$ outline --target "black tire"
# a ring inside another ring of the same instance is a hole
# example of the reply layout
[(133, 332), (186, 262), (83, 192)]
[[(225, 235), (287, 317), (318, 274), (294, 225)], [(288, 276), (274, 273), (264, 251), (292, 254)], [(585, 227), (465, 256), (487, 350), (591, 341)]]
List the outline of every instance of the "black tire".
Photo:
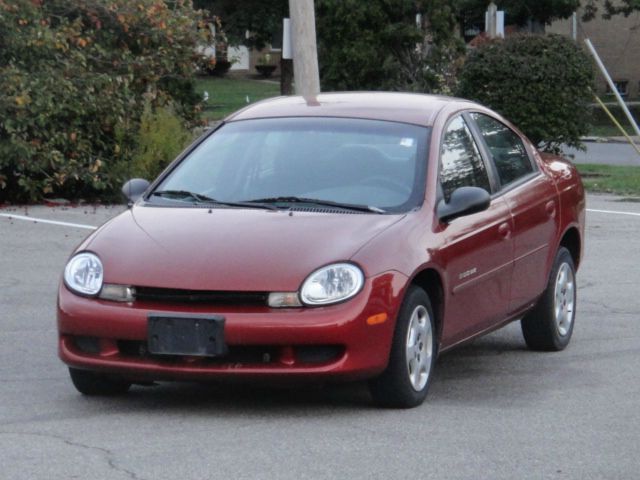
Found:
[(69, 367), (69, 371), (71, 379), (76, 389), (84, 395), (93, 396), (103, 396), (124, 394), (129, 390), (131, 383), (124, 380), (101, 373), (73, 368)]
[[(577, 302), (575, 266), (570, 252), (565, 247), (559, 247), (550, 275), (547, 286), (534, 308), (522, 318), (521, 325), (526, 344), (531, 350), (546, 351), (559, 351), (564, 349), (570, 342), (575, 322), (575, 315)], [(561, 276), (566, 274), (569, 279), (564, 285)], [(557, 305), (561, 308), (556, 311)], [(571, 288), (567, 287), (570, 282)]]
[[(388, 366), (381, 375), (369, 381), (369, 389), (375, 403), (380, 406), (392, 408), (411, 408), (422, 404), (427, 394), (431, 381), (437, 353), (437, 335), (431, 302), (425, 291), (415, 286), (410, 286), (400, 309), (394, 333)], [(415, 315), (415, 322), (422, 322), (426, 330), (427, 326), (431, 335), (423, 331), (421, 337), (414, 337), (417, 348), (413, 361), (425, 361), (421, 367), (425, 369), (420, 376), (412, 381), (412, 376), (410, 364), (407, 360), (408, 343), (410, 326)]]

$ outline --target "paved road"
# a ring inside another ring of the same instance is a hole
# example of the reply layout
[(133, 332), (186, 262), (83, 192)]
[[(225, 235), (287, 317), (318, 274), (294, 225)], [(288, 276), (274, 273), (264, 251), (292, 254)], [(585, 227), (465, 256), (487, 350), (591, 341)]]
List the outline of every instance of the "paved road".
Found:
[[(579, 277), (579, 308), (573, 342), (565, 352), (547, 354), (527, 351), (516, 323), (439, 359), (429, 399), (422, 407), (406, 411), (374, 409), (363, 385), (287, 390), (270, 388), (163, 384), (154, 388), (134, 387), (128, 396), (117, 398), (84, 398), (73, 390), (64, 367), (56, 358), (54, 315), (56, 285), (67, 255), (88, 230), (0, 218), (0, 477), (13, 480), (56, 479), (397, 479), (631, 479), (639, 476), (640, 387), (639, 250), (640, 217), (589, 212), (587, 252)], [(81, 224), (99, 224), (118, 210), (82, 208), (69, 210), (37, 208), (16, 211)], [(616, 202), (612, 197), (589, 196), (590, 209), (640, 212), (640, 204)]]
[(584, 152), (569, 148), (564, 148), (564, 153), (576, 163), (619, 165), (625, 165), (640, 166), (640, 156), (630, 144), (626, 143), (617, 143), (613, 142), (609, 143), (585, 142), (586, 151)]

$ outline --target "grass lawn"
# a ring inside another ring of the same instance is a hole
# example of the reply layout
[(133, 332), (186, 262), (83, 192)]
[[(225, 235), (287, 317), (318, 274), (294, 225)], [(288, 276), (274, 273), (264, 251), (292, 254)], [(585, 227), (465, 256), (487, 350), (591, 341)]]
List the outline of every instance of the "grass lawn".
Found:
[[(612, 122), (611, 125), (602, 124), (598, 125), (592, 125), (589, 132), (588, 136), (599, 137), (620, 137), (624, 135)], [(623, 124), (625, 131), (630, 135), (634, 135), (634, 131), (633, 131), (631, 126)]]
[(223, 118), (230, 113), (247, 105), (263, 99), (280, 95), (280, 89), (279, 84), (258, 80), (212, 77), (196, 77), (196, 91), (202, 95), (206, 91), (209, 96), (203, 115), (207, 120), (218, 120)]
[(640, 197), (640, 166), (615, 166), (596, 164), (575, 164), (581, 175), (586, 189), (591, 192), (610, 193), (627, 196), (635, 196)]
[[(588, 135), (604, 137), (609, 136), (621, 136), (623, 135), (611, 120), (603, 109), (595, 105), (592, 109), (591, 127)], [(608, 108), (629, 135), (634, 135), (634, 131), (622, 109), (618, 105), (613, 106), (609, 105)], [(636, 121), (640, 120), (640, 106), (634, 105), (629, 108)]]

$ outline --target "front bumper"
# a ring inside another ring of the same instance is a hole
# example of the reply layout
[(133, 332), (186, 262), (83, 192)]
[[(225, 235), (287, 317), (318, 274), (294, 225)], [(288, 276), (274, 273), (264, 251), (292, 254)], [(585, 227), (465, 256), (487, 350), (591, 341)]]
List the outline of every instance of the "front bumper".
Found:
[[(216, 306), (197, 304), (170, 304), (162, 302), (136, 302), (125, 304), (77, 296), (61, 284), (59, 288), (58, 307), (59, 355), (63, 362), (73, 367), (117, 374), (133, 381), (166, 380), (201, 380), (231, 377), (278, 377), (293, 378), (318, 377), (351, 380), (371, 377), (383, 371), (387, 364), (396, 318), (407, 277), (397, 272), (388, 272), (366, 280), (363, 291), (349, 301), (333, 306), (310, 308), (274, 309), (266, 307)], [(213, 314), (225, 316), (225, 341), (230, 351), (229, 355), (220, 357), (156, 356), (146, 352), (148, 313)], [(367, 318), (386, 313), (387, 321), (370, 325)]]

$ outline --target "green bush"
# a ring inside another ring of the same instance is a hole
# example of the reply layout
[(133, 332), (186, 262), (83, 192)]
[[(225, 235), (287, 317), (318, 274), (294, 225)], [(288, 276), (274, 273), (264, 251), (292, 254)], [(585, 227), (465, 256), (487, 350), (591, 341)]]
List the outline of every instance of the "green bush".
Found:
[(393, 88), (399, 69), (399, 54), (414, 46), (421, 41), (421, 35), (415, 24), (415, 4), (409, 0), (369, 0), (365, 2), (358, 0), (316, 0), (316, 15), (319, 63), (321, 82), (324, 90), (383, 90)]
[(470, 53), (462, 69), (458, 91), (459, 96), (475, 100), (492, 108), (513, 122), (536, 144), (546, 151), (557, 151), (562, 144), (581, 148), (580, 137), (588, 133), (590, 113), (588, 105), (593, 97), (591, 91), (594, 85), (594, 69), (590, 57), (569, 38), (557, 35), (524, 35), (488, 42)]
[(398, 53), (400, 67), (397, 73), (394, 90), (451, 95), (457, 85), (458, 73), (464, 60), (465, 48), (464, 42), (456, 32), (458, 22), (452, 0), (431, 0), (425, 4), (422, 18), (423, 26), (422, 40), (419, 45), (408, 47)]
[(183, 121), (175, 112), (171, 106), (160, 107), (154, 110), (151, 105), (147, 104), (141, 119), (139, 132), (137, 138), (137, 147), (134, 153), (128, 173), (129, 178), (138, 177), (152, 180), (188, 145), (193, 138), (192, 134), (185, 126)]
[(146, 101), (156, 108), (175, 104), (175, 113), (192, 125), (199, 117), (200, 99), (193, 91), (194, 57), (201, 14), (193, 10), (190, 1), (178, 0), (166, 3), (161, 0), (34, 0), (15, 2), (0, 0), (0, 202), (36, 201), (46, 196), (93, 199), (104, 198), (119, 189), (128, 164), (136, 150), (137, 134)]
[[(450, 94), (456, 83), (457, 72), (464, 52), (464, 43), (456, 32), (458, 27), (456, 13), (457, 3), (450, 0), (430, 0), (424, 3), (407, 0), (315, 0), (320, 74), (323, 90), (394, 90)], [(422, 24), (416, 25), (416, 13), (421, 13)]]

